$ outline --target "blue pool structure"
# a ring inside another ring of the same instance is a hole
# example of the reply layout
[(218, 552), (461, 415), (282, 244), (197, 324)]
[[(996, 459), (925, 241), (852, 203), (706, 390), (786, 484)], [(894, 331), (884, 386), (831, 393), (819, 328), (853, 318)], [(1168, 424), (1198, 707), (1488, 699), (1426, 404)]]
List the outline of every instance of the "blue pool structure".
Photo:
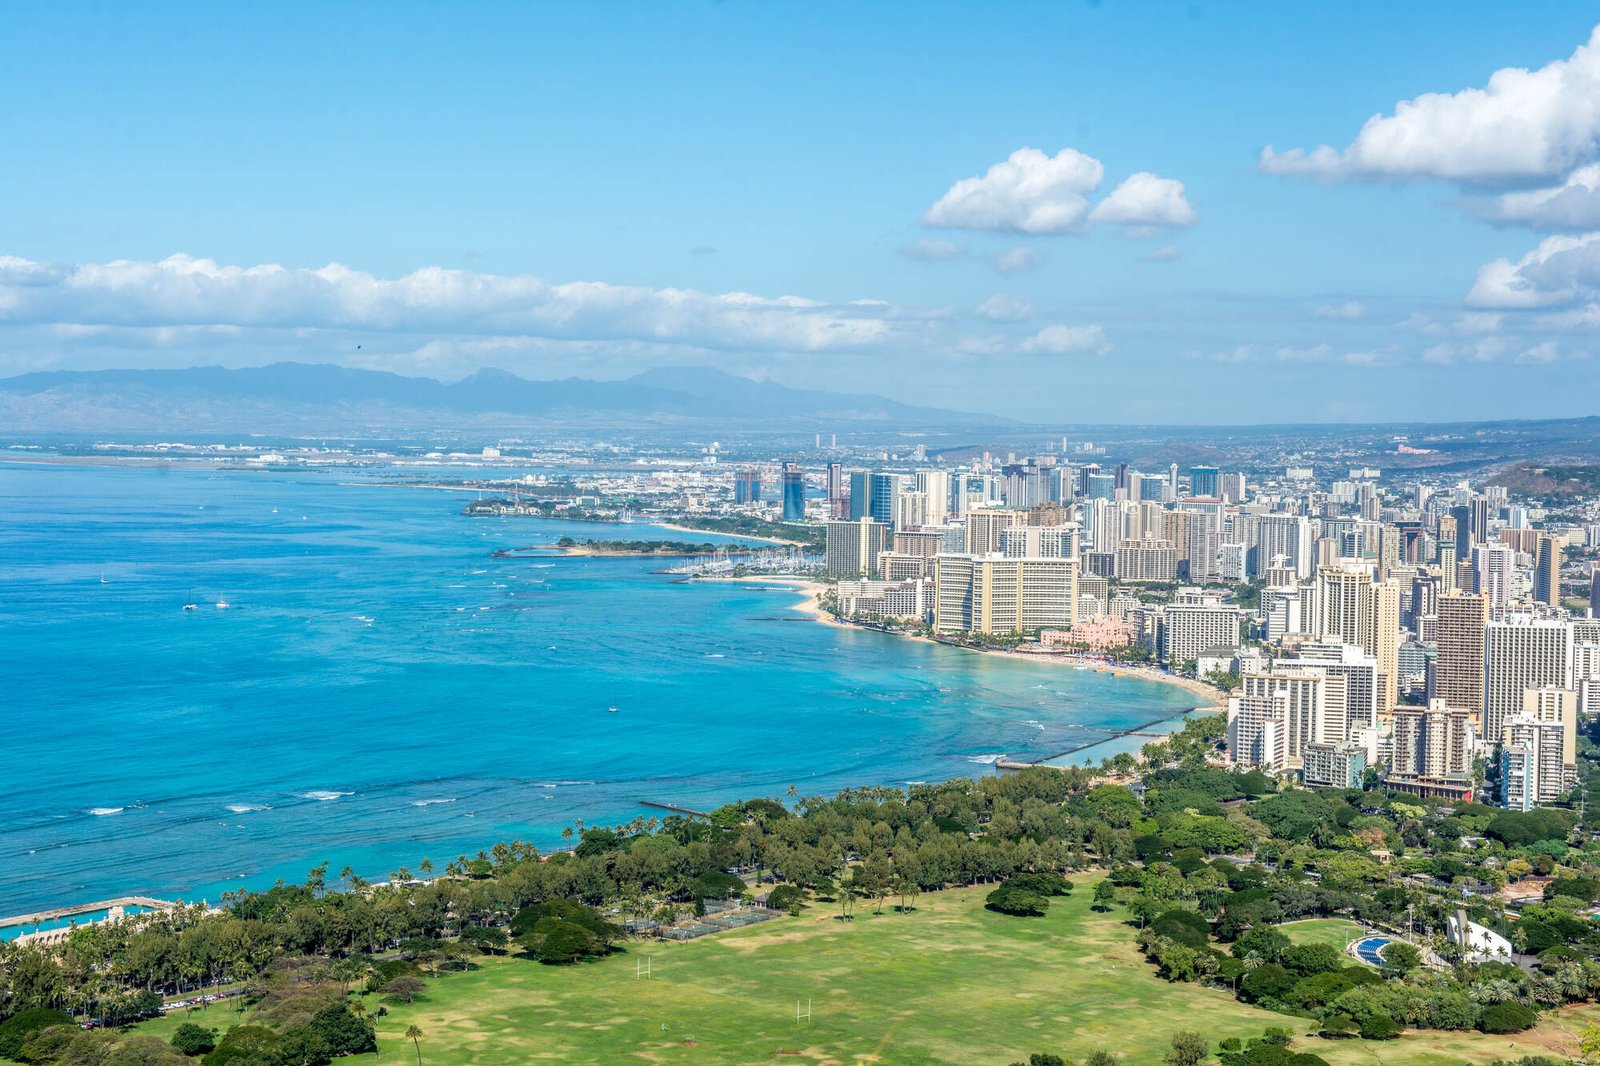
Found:
[(1360, 961), (1379, 968), (1385, 964), (1381, 955), (1382, 949), (1393, 941), (1390, 937), (1374, 935), (1363, 938), (1352, 945), (1352, 949), (1355, 955)]

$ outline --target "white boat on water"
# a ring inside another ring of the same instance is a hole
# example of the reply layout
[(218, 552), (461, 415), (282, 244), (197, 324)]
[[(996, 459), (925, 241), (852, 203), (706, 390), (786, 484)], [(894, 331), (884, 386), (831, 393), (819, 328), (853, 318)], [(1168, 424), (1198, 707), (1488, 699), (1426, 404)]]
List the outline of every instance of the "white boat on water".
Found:
[(227, 609), (231, 606), (225, 598), (217, 600), (215, 607), (218, 609)]

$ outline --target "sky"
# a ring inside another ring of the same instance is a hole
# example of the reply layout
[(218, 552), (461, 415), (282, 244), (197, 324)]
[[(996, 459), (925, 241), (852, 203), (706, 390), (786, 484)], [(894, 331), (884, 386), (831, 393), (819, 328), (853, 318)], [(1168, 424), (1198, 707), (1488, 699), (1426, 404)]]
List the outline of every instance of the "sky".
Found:
[(532, 378), (622, 378), (652, 367), (711, 365), (750, 376), (1047, 422), (1297, 422), (1573, 416), (1600, 409), (1600, 3), (1013, 3), (217, 4), (66, 3), (0, 5), (0, 376), (39, 370), (327, 362), (453, 379), (492, 365)]

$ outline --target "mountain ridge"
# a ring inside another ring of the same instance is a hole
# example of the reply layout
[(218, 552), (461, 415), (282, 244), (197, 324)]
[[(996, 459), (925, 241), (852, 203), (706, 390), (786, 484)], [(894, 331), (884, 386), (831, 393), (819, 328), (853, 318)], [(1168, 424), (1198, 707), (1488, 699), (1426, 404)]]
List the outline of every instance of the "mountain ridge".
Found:
[(230, 368), (214, 365), (185, 368), (36, 371), (0, 380), (0, 420), (19, 430), (47, 431), (187, 429), (231, 419), (230, 429), (275, 431), (350, 423), (367, 429), (579, 423), (600, 425), (693, 423), (792, 429), (801, 425), (958, 426), (1010, 424), (997, 416), (915, 406), (877, 395), (843, 393), (758, 381), (708, 367), (656, 368), (618, 381), (576, 377), (536, 381), (499, 368), (485, 368), (455, 382), (328, 363), (279, 362), (256, 367)]

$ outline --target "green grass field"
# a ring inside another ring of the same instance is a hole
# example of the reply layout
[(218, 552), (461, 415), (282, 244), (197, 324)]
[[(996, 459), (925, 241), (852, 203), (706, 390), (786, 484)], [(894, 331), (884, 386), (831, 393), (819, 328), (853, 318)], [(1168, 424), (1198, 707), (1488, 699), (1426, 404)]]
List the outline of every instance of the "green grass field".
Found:
[(1352, 937), (1358, 936), (1363, 930), (1357, 923), (1342, 919), (1314, 919), (1291, 922), (1278, 927), (1294, 944), (1326, 944), (1342, 950)]
[[(983, 910), (983, 890), (967, 889), (922, 895), (915, 914), (859, 912), (853, 923), (840, 922), (822, 905), (770, 923), (685, 944), (634, 943), (612, 957), (573, 967), (548, 967), (514, 958), (487, 959), (478, 970), (434, 979), (414, 1005), (392, 1005), (378, 1023), (383, 1061), (410, 1062), (416, 1053), (403, 1035), (409, 1024), (421, 1028), (423, 1066), (490, 1066), (541, 1061), (591, 1063), (741, 1063), (788, 1060), (817, 1063), (1010, 1063), (1042, 1050), (1080, 1057), (1097, 1046), (1116, 1050), (1129, 1066), (1155, 1066), (1178, 1028), (1199, 1029), (1211, 1039), (1255, 1035), (1273, 1024), (1305, 1032), (1311, 1023), (1243, 1005), (1222, 991), (1164, 982), (1142, 960), (1119, 912), (1098, 915), (1089, 907), (1092, 879), (1081, 879), (1073, 897), (1055, 900), (1045, 919), (1015, 919)], [(1571, 1052), (1578, 1031), (1600, 1019), (1600, 1006), (1564, 1010), (1514, 1038), (1422, 1032), (1391, 1042), (1301, 1040), (1300, 1045), (1339, 1066), (1459, 1066), (1526, 1054)], [(1337, 920), (1293, 924), (1285, 929), (1297, 939), (1344, 940)], [(239, 1019), (234, 1010), (214, 1009), (192, 1020), (223, 1028)], [(140, 1028), (166, 1036), (180, 1020), (168, 1018)], [(795, 1000), (812, 1004), (810, 1023), (795, 1021)], [(636, 976), (639, 959), (649, 958), (653, 977)]]
[[(432, 983), (425, 1001), (395, 1008), (380, 1023), (380, 1040), (389, 1048), (413, 1022), (423, 1030), (424, 1062), (432, 1064), (506, 1064), (532, 1061), (741, 1063), (789, 1058), (819, 1062), (1010, 1062), (1042, 1049), (1081, 1054), (1100, 1046), (1119, 1050), (1132, 1062), (1157, 1062), (1176, 1028), (1199, 1027), (1215, 1038), (1256, 1034), (1267, 1024), (1306, 1024), (1247, 1007), (1218, 992), (1154, 979), (1117, 917), (1092, 913), (1087, 890), (1055, 901), (1046, 919), (1018, 919), (984, 911), (980, 889), (923, 895), (914, 914), (858, 912), (854, 922), (842, 923), (818, 906), (800, 916), (683, 945), (632, 945), (627, 953), (575, 968), (550, 968), (510, 958)], [(795, 1000), (811, 1002), (811, 1022), (795, 1023)], [(636, 977), (638, 958), (648, 956), (654, 977)]]

